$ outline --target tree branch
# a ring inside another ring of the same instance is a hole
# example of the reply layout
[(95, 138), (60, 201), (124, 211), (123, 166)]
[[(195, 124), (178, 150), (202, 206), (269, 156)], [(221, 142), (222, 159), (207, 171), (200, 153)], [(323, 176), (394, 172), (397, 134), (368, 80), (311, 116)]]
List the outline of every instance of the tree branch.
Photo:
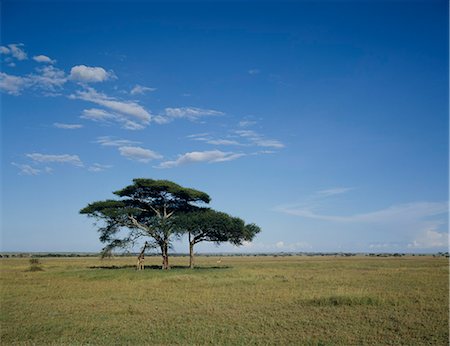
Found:
[(128, 215), (128, 217), (135, 226), (140, 229), (145, 231), (146, 233), (154, 238), (158, 241), (160, 238), (151, 228), (144, 225), (138, 222), (132, 215)]

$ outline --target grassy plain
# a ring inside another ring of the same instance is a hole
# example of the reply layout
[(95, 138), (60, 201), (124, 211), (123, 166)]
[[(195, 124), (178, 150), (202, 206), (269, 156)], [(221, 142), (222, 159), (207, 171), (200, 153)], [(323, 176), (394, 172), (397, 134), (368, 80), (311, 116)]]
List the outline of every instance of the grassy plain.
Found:
[[(140, 272), (133, 269), (135, 258), (119, 258), (104, 260), (93, 258), (41, 258), (44, 271), (29, 272), (29, 259), (1, 259), (1, 345), (19, 344), (24, 345), (140, 345), (145, 344), (232, 345), (448, 345), (449, 332), (448, 259), (428, 257), (378, 258), (366, 257), (269, 257), (223, 257), (219, 265), (215, 257), (197, 257), (198, 269), (176, 268), (166, 272), (150, 268)], [(171, 258), (171, 265), (187, 265), (188, 258)], [(146, 265), (160, 265), (160, 259), (156, 257), (146, 257)], [(94, 266), (116, 266), (120, 269), (89, 268)]]

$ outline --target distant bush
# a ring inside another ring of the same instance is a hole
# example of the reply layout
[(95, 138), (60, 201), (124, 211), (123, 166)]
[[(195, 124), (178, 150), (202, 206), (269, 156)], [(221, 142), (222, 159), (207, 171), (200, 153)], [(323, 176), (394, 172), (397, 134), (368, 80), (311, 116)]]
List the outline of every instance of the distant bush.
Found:
[(42, 265), (39, 259), (37, 258), (32, 258), (29, 260), (30, 266), (28, 271), (34, 272), (37, 271), (43, 271)]

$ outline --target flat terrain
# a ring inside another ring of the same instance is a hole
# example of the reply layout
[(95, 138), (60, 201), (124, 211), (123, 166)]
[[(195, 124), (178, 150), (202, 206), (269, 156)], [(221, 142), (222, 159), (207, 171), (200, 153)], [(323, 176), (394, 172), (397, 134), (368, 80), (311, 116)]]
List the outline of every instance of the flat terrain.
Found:
[[(95, 258), (41, 258), (43, 271), (29, 271), (29, 259), (1, 259), (1, 345), (19, 344), (26, 345), (82, 345), (202, 344), (323, 345), (448, 345), (449, 332), (448, 259), (427, 257), (378, 258), (366, 257), (268, 257), (223, 257), (219, 265), (215, 257), (197, 257), (199, 269), (175, 268), (167, 272), (150, 268), (140, 272), (133, 269), (135, 258), (121, 258), (102, 260)], [(171, 258), (171, 265), (187, 265), (188, 258)], [(159, 265), (161, 261), (158, 257), (146, 257), (146, 265)]]

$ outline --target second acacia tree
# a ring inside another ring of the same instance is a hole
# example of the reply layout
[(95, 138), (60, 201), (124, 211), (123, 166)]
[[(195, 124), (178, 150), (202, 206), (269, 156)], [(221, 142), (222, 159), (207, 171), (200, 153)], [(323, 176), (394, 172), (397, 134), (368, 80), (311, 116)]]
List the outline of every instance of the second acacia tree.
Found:
[(241, 219), (237, 217), (233, 217), (225, 213), (216, 211), (211, 209), (199, 208), (185, 213), (180, 213), (174, 221), (174, 228), (181, 234), (188, 234), (190, 260), (190, 268), (194, 268), (194, 246), (201, 242), (213, 242), (217, 244), (224, 242), (229, 242), (234, 245), (241, 245), (246, 241), (251, 241), (260, 230), (258, 226), (254, 224), (247, 224)]

